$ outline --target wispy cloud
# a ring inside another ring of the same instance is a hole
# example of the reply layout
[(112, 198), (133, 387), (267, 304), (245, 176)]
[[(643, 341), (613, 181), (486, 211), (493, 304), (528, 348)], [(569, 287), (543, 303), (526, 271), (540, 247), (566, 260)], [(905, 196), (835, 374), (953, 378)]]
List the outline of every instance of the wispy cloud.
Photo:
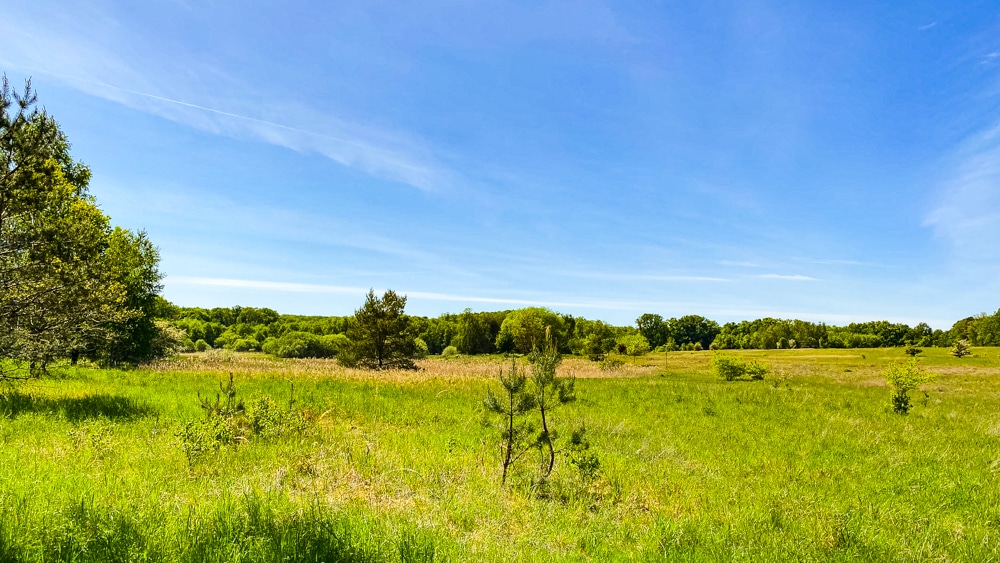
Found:
[(763, 274), (755, 276), (761, 279), (782, 280), (789, 281), (819, 281), (818, 279), (810, 276), (794, 274), (790, 275), (784, 274), (769, 273), (771, 274)]
[(933, 228), (936, 234), (951, 243), (958, 258), (968, 264), (995, 264), (1000, 257), (1000, 247), (997, 243), (1000, 238), (1000, 122), (992, 128), (974, 136), (957, 151), (956, 162), (947, 178), (942, 184), (937, 205), (927, 216), (924, 224)]
[[(396, 292), (411, 298), (460, 303), (481, 303), (503, 305), (596, 309), (625, 310), (645, 310), (653, 306), (677, 306), (677, 303), (667, 303), (628, 301), (592, 300), (569, 301), (508, 297), (501, 297), (431, 292), (397, 289)], [(346, 286), (222, 278), (188, 277), (168, 277), (166, 284), (190, 285), (283, 292), (322, 294), (347, 294), (363, 296), (372, 288)], [(378, 294), (385, 289), (373, 288)]]
[[(130, 214), (158, 217), (160, 221), (188, 224), (197, 229), (199, 225), (210, 225), (215, 237), (225, 233), (238, 236), (257, 235), (263, 239), (324, 245), (331, 247), (350, 248), (392, 258), (398, 263), (419, 264), (455, 275), (468, 275), (467, 271), (457, 267), (449, 260), (405, 241), (380, 234), (378, 226), (343, 218), (333, 221), (323, 215), (271, 205), (265, 206), (200, 191), (196, 193), (182, 186), (152, 186), (147, 189), (128, 189), (103, 180), (94, 189), (95, 193), (117, 206), (130, 208)], [(223, 214), (227, 219), (220, 224), (218, 217)]]
[(715, 276), (674, 274), (635, 274), (612, 272), (588, 271), (579, 271), (556, 269), (548, 272), (554, 275), (577, 278), (613, 281), (632, 282), (729, 282), (729, 279)]
[(918, 30), (920, 31), (924, 31), (929, 30), (935, 27), (936, 27), (937, 23), (936, 21), (919, 27)]
[[(319, 154), (344, 166), (360, 169), (376, 177), (402, 183), (427, 191), (441, 190), (453, 184), (454, 174), (436, 159), (420, 140), (402, 132), (379, 129), (284, 100), (266, 99), (266, 95), (195, 61), (179, 60), (150, 62), (130, 59), (127, 41), (114, 41), (115, 34), (101, 32), (115, 24), (101, 19), (92, 22), (92, 29), (71, 25), (62, 20), (48, 20), (45, 26), (14, 12), (0, 22), (0, 64), (9, 69), (15, 68), (32, 75), (49, 77), (91, 95), (211, 133), (235, 138), (256, 140), (302, 152)], [(213, 103), (196, 102), (203, 98)]]

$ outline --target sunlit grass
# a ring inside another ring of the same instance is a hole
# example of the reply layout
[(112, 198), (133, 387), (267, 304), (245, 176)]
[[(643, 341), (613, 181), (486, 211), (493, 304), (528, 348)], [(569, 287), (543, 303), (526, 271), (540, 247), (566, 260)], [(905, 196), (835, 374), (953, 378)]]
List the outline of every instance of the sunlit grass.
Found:
[[(762, 382), (724, 382), (709, 375), (710, 351), (650, 354), (610, 375), (585, 359), (566, 358), (560, 374), (577, 376), (578, 401), (557, 412), (554, 424), (564, 434), (584, 423), (602, 467), (595, 481), (587, 481), (562, 458), (546, 487), (533, 486), (536, 458), (522, 461), (506, 489), (499, 484), (500, 460), (494, 433), (482, 425), (481, 399), (506, 359), (471, 357), (421, 360), (421, 370), (377, 373), (344, 369), (327, 360), (274, 360), (260, 355), (216, 353), (191, 355), (132, 372), (63, 367), (53, 377), (6, 389), (0, 403), (0, 561), (213, 560), (219, 561), (548, 560), (558, 559), (996, 561), (1000, 558), (1000, 349), (975, 348), (975, 356), (958, 360), (935, 348), (923, 351), (920, 366), (937, 377), (914, 394), (911, 415), (892, 414), (882, 372), (889, 363), (909, 360), (900, 350), (790, 350), (731, 352), (767, 363), (773, 372)], [(231, 372), (240, 398), (266, 396), (305, 415), (308, 426), (267, 437), (249, 436), (191, 463), (176, 436), (185, 422), (205, 418), (198, 398), (213, 398)]]

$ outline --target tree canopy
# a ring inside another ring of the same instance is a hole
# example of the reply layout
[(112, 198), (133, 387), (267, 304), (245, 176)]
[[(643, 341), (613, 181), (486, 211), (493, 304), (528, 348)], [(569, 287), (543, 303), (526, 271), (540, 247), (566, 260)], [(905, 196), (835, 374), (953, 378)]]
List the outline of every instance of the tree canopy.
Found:
[(153, 330), (150, 301), (159, 291), (158, 255), (144, 235), (110, 227), (110, 221), (88, 193), (90, 169), (69, 157), (69, 142), (53, 118), (37, 107), (37, 99), (28, 82), (22, 94), (12, 91), (4, 75), (0, 103), (0, 357), (28, 363), (39, 370), (54, 358), (101, 350), (110, 355), (112, 342), (118, 347), (117, 357), (132, 360), (133, 356), (123, 344), (145, 331), (149, 344)]
[(413, 359), (419, 354), (415, 340), (416, 336), (409, 317), (404, 314), (406, 296), (400, 296), (391, 290), (387, 290), (380, 299), (372, 290), (368, 293), (364, 305), (355, 312), (354, 320), (347, 333), (351, 344), (349, 350), (340, 353), (341, 364), (372, 369), (416, 369)]

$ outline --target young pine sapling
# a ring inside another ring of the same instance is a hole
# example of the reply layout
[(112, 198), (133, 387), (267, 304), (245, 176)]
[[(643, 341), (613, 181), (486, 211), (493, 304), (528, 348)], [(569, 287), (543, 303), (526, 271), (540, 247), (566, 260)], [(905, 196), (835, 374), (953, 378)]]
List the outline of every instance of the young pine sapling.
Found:
[(527, 378), (518, 372), (516, 363), (512, 361), (510, 372), (505, 376), (501, 367), (498, 379), (503, 390), (499, 396), (488, 390), (484, 405), (488, 412), (501, 416), (503, 420), (500, 427), (504, 454), (502, 465), (502, 485), (506, 480), (509, 469), (514, 462), (535, 444), (526, 442), (533, 429), (530, 424), (524, 417), (535, 408), (535, 396), (527, 389)]
[(554, 433), (549, 427), (549, 415), (551, 411), (561, 405), (575, 400), (575, 380), (571, 378), (560, 378), (556, 376), (556, 369), (561, 361), (561, 356), (547, 329), (546, 348), (542, 351), (535, 349), (529, 357), (532, 368), (532, 378), (535, 401), (540, 419), (541, 428), (537, 441), (539, 448), (547, 451), (547, 463), (543, 460), (541, 468), (541, 479), (548, 479), (553, 469), (555, 460)]

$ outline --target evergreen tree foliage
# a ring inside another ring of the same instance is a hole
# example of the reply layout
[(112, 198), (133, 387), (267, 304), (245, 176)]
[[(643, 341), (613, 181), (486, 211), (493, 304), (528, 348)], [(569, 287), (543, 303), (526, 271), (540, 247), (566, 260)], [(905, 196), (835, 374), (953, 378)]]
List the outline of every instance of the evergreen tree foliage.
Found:
[(370, 369), (416, 369), (413, 359), (418, 353), (414, 331), (409, 317), (404, 314), (406, 297), (397, 295), (393, 290), (387, 290), (380, 299), (372, 289), (367, 296), (365, 304), (355, 312), (354, 321), (347, 333), (351, 343), (350, 348), (340, 354), (339, 359), (343, 365), (360, 367)]
[(957, 358), (961, 358), (970, 355), (972, 352), (968, 340), (962, 339), (957, 341), (951, 349), (950, 352), (951, 355)]
[[(109, 220), (88, 193), (90, 169), (69, 157), (69, 142), (53, 118), (36, 107), (37, 99), (28, 82), (22, 95), (12, 91), (4, 75), (0, 103), (0, 357), (28, 363), (34, 373), (44, 372), (46, 363), (58, 357), (73, 356), (99, 346), (94, 343), (122, 342), (143, 331), (152, 332), (151, 321), (134, 324), (146, 314), (149, 295), (158, 292), (159, 274), (155, 271), (156, 253), (143, 235), (126, 236), (127, 231), (111, 231)], [(153, 269), (142, 272), (156, 278), (149, 284), (137, 283), (122, 256), (128, 250), (136, 250)]]

